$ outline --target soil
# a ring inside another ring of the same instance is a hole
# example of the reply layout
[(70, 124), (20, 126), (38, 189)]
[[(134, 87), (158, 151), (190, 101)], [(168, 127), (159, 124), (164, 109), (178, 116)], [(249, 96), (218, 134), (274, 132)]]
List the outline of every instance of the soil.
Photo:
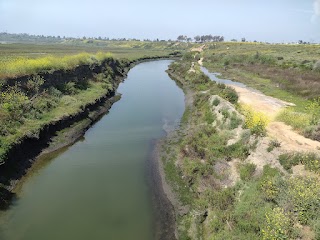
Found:
[(290, 103), (268, 96), (267, 96), (262, 93), (252, 89), (239, 87), (235, 86), (230, 86), (235, 89), (239, 96), (239, 102), (252, 106), (255, 110), (263, 113), (268, 116), (271, 121), (267, 128), (267, 135), (272, 138), (278, 140), (281, 144), (281, 149), (288, 151), (309, 151), (320, 152), (320, 142), (316, 141), (306, 138), (293, 130), (291, 126), (289, 126), (282, 122), (275, 121), (275, 118), (283, 108), (290, 106), (294, 106), (294, 104)]

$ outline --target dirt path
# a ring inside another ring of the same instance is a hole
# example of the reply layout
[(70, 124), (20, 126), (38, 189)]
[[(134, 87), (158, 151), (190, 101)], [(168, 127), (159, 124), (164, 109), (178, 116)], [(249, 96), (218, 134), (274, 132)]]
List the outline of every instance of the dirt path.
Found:
[(230, 86), (235, 89), (239, 96), (239, 102), (252, 106), (255, 110), (263, 113), (269, 117), (271, 121), (267, 128), (268, 136), (281, 142), (281, 146), (283, 150), (290, 151), (309, 151), (320, 152), (320, 142), (305, 138), (305, 137), (295, 132), (291, 127), (281, 122), (274, 121), (276, 116), (280, 110), (288, 106), (292, 106), (293, 104), (271, 97), (265, 95), (257, 91), (245, 88), (234, 86)]
[[(235, 89), (239, 96), (239, 102), (250, 105), (254, 109), (263, 113), (268, 116), (271, 121), (267, 128), (267, 132), (268, 136), (272, 139), (277, 139), (281, 144), (282, 149), (286, 151), (311, 151), (320, 153), (320, 142), (309, 139), (299, 134), (293, 130), (291, 126), (289, 126), (282, 122), (275, 121), (275, 118), (280, 111), (284, 108), (290, 106), (294, 106), (294, 104), (287, 102), (268, 96), (267, 96), (260, 92), (253, 89), (240, 87), (232, 85), (229, 86)], [(203, 61), (203, 57), (198, 62), (202, 67)]]
[(202, 52), (206, 45), (205, 44), (197, 48), (192, 48), (191, 51), (194, 52)]

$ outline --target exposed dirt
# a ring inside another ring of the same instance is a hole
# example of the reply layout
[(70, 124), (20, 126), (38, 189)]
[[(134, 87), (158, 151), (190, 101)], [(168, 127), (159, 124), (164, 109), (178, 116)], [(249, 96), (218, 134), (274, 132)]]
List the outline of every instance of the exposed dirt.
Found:
[(239, 86), (229, 85), (235, 89), (239, 96), (239, 102), (242, 103), (247, 104), (251, 106), (256, 110), (261, 112), (268, 116), (270, 120), (274, 120), (275, 117), (279, 112), (282, 108), (289, 106), (294, 106), (294, 104), (283, 101), (269, 96), (267, 96), (260, 92), (253, 89), (240, 87)]
[(278, 140), (281, 144), (281, 149), (288, 151), (309, 151), (320, 152), (320, 142), (309, 139), (301, 135), (296, 132), (289, 126), (282, 122), (279, 122), (274, 120), (276, 116), (280, 110), (288, 106), (293, 106), (293, 104), (271, 97), (265, 95), (258, 91), (240, 87), (232, 86), (235, 89), (239, 96), (239, 102), (252, 106), (255, 110), (263, 113), (268, 116), (271, 121), (267, 128), (267, 132), (270, 137)]
[(192, 48), (191, 51), (194, 52), (202, 52), (206, 45), (205, 44), (197, 48)]

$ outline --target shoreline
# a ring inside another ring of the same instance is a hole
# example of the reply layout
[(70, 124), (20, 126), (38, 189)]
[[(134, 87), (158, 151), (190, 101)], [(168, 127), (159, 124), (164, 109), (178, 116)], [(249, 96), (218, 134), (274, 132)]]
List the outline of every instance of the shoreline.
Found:
[[(189, 206), (183, 205), (179, 198), (178, 193), (174, 190), (174, 186), (166, 179), (165, 160), (169, 157), (165, 150), (165, 148), (169, 145), (168, 141), (172, 140), (177, 141), (182, 138), (180, 131), (183, 131), (189, 127), (189, 123), (185, 123), (182, 127), (182, 115), (180, 122), (179, 127), (166, 133), (164, 137), (154, 141), (152, 144), (152, 151), (148, 168), (148, 173), (153, 175), (151, 179), (155, 188), (152, 191), (153, 198), (159, 197), (154, 203), (164, 210), (165, 210), (165, 215), (162, 211), (161, 214), (158, 213), (160, 221), (156, 223), (156, 239), (167, 240), (179, 239), (177, 225), (177, 218), (181, 215), (185, 215), (189, 210)], [(193, 106), (193, 92), (184, 87), (181, 81), (167, 70), (169, 76), (177, 85), (177, 86), (183, 90), (185, 98), (185, 108), (184, 113)], [(159, 229), (163, 231), (158, 231)]]
[[(12, 201), (16, 196), (16, 187), (23, 184), (23, 178), (30, 173), (35, 162), (44, 154), (51, 154), (73, 144), (79, 140), (91, 126), (107, 113), (115, 102), (121, 98), (115, 93), (120, 83), (124, 81), (127, 77), (127, 73), (135, 66), (141, 63), (149, 61), (166, 59), (175, 60), (177, 56), (164, 56), (162, 57), (147, 57), (128, 62), (127, 66), (122, 69), (123, 73), (121, 77), (119, 75), (115, 80), (115, 90), (112, 94), (107, 94), (100, 98), (96, 99), (92, 103), (87, 103), (85, 107), (75, 114), (67, 116), (61, 120), (51, 122), (40, 130), (39, 138), (25, 136), (23, 140), (12, 148), (7, 159), (12, 159), (10, 160), (0, 166), (0, 183), (2, 187), (0, 189), (0, 209), (4, 210), (11, 206)], [(55, 144), (52, 144), (52, 140), (56, 137), (59, 132), (63, 132), (62, 136), (63, 140)]]

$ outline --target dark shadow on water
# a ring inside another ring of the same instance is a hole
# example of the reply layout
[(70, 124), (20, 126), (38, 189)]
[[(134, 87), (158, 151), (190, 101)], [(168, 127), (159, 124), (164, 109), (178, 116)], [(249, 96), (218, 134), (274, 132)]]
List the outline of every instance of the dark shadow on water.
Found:
[(162, 181), (159, 169), (159, 160), (157, 154), (157, 148), (158, 140), (154, 139), (150, 143), (148, 158), (147, 163), (147, 174), (148, 184), (150, 189), (150, 193), (152, 197), (152, 201), (154, 214), (154, 239), (159, 240), (172, 240), (176, 239), (175, 234), (175, 214), (174, 209), (171, 203), (167, 197), (165, 192), (163, 188)]
[(0, 210), (5, 211), (3, 210), (8, 210), (10, 208), (11, 204), (15, 202), (17, 196), (16, 195), (16, 194), (6, 189), (7, 188), (0, 187)]

